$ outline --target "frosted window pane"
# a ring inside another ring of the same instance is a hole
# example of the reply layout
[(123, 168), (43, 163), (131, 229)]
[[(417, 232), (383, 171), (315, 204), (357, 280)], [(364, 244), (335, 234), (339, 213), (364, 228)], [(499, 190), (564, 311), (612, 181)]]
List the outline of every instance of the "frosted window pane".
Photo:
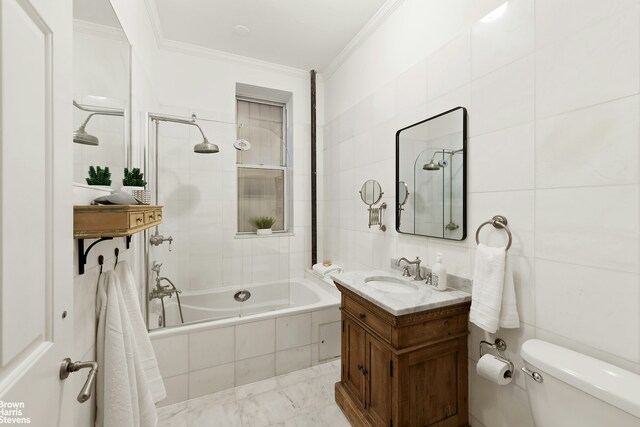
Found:
[(284, 230), (284, 170), (244, 168), (238, 167), (238, 232), (251, 232), (256, 230), (255, 226), (250, 222), (251, 218), (259, 216), (267, 216), (274, 217), (276, 221), (272, 229), (280, 231)]
[(238, 152), (238, 164), (246, 164), (285, 166), (283, 124), (283, 116), (284, 110), (282, 106), (264, 104), (260, 103), (238, 100), (237, 105), (238, 138), (244, 138), (252, 144), (250, 151)]

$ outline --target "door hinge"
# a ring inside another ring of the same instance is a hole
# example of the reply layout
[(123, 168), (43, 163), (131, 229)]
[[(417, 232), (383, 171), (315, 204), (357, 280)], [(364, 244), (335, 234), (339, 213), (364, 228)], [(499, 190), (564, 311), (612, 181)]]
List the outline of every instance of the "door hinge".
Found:
[(390, 377), (393, 377), (393, 360), (390, 360)]

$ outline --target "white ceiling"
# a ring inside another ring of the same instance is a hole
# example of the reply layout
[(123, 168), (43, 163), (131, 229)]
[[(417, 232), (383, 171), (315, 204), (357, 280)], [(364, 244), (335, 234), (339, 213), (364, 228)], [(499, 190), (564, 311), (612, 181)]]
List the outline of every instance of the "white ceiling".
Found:
[(116, 28), (121, 29), (121, 26), (109, 0), (73, 0), (73, 15), (74, 19), (77, 19)]
[[(386, 0), (174, 0), (149, 0), (157, 8), (157, 19), (163, 38), (306, 70), (314, 69), (321, 71), (332, 61), (376, 13)], [(237, 34), (234, 30), (235, 25), (244, 25), (251, 31), (244, 35)]]

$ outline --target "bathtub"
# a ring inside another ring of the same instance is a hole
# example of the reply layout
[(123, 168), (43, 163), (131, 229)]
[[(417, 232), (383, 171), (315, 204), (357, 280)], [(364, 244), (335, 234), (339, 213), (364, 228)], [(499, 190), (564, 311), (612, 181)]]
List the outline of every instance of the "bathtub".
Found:
[(239, 290), (238, 286), (211, 290), (182, 292), (181, 297), (185, 325), (180, 325), (175, 297), (166, 307), (167, 325), (175, 325), (149, 331), (169, 397), (160, 405), (166, 405), (316, 365), (340, 357), (340, 293), (332, 284), (309, 275), (308, 277), (283, 281), (247, 285), (242, 289), (251, 292), (251, 297), (243, 302), (237, 302), (233, 297)]

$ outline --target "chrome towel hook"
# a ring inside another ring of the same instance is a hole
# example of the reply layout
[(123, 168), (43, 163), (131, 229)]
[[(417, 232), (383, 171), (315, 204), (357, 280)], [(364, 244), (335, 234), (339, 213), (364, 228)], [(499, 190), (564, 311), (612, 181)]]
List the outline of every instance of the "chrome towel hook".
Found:
[(509, 229), (507, 225), (508, 221), (506, 217), (501, 215), (495, 215), (492, 219), (484, 222), (479, 226), (476, 232), (475, 239), (476, 237), (476, 243), (480, 244), (479, 238), (480, 230), (486, 225), (492, 225), (496, 228), (505, 230), (507, 232), (509, 240), (505, 250), (507, 250), (511, 247), (512, 243), (512, 234)]

